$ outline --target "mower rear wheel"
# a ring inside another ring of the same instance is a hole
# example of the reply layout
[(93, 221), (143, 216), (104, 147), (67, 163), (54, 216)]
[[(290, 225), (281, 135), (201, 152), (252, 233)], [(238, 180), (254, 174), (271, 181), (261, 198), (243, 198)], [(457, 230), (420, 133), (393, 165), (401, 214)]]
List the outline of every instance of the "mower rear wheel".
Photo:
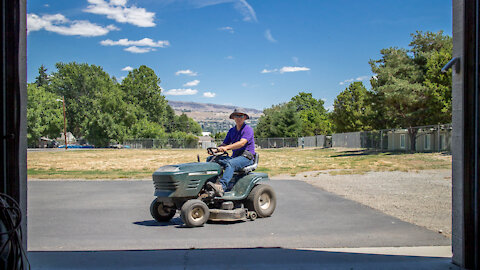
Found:
[(167, 222), (171, 220), (176, 213), (176, 209), (175, 208), (167, 207), (161, 202), (160, 202), (156, 199), (154, 199), (151, 204), (150, 208), (150, 212), (152, 216), (156, 221), (161, 222)]
[(182, 207), (180, 212), (181, 218), (187, 227), (199, 227), (204, 225), (208, 221), (210, 213), (207, 205), (203, 201), (195, 199), (191, 199), (184, 203)]
[(246, 200), (246, 205), (249, 211), (255, 211), (259, 217), (268, 217), (272, 215), (276, 207), (276, 196), (272, 186), (260, 184), (255, 186), (251, 191)]

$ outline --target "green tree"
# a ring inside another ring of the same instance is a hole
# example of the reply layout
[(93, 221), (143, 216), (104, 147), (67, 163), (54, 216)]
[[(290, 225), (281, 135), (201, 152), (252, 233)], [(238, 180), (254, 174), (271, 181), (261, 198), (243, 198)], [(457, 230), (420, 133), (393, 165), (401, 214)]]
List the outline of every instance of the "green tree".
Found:
[(298, 132), (300, 136), (311, 136), (321, 134), (326, 134), (331, 133), (332, 127), (327, 111), (324, 107), (324, 101), (320, 99), (318, 100), (314, 98), (311, 93), (300, 92), (300, 93), (292, 98), (290, 102), (296, 108), (298, 116), (300, 120), (300, 124)]
[(41, 86), (48, 86), (49, 84), (49, 77), (48, 79), (47, 69), (43, 66), (45, 65), (41, 65), (38, 70), (39, 74), (36, 78), (35, 84), (40, 87)]
[[(164, 125), (166, 132), (171, 133), (169, 132), (174, 132), (176, 129), (176, 116), (173, 108), (169, 105), (165, 107), (165, 116), (166, 122)], [(200, 128), (201, 130), (201, 127)]]
[(131, 128), (131, 132), (132, 138), (141, 138), (158, 139), (165, 138), (166, 134), (162, 125), (149, 121), (145, 118), (143, 118), (135, 123)]
[[(426, 88), (423, 83), (423, 75), (420, 69), (408, 55), (405, 49), (390, 48), (381, 50), (382, 59), (370, 62), (373, 72), (377, 74), (376, 78), (373, 82), (372, 88), (377, 95), (382, 97), (382, 104), (384, 116), (388, 126), (385, 128), (402, 127), (412, 127), (424, 125), (427, 118), (426, 114), (427, 104)], [(415, 148), (416, 129), (409, 128), (409, 132), (412, 150)]]
[(96, 99), (92, 100), (92, 111), (89, 112), (90, 117), (85, 122), (85, 137), (89, 143), (93, 144), (96, 146), (104, 147), (114, 143), (119, 143), (124, 141), (128, 136), (128, 129), (126, 123), (134, 119), (128, 111), (129, 106), (122, 100), (122, 93), (117, 85), (113, 85), (112, 88), (105, 90), (97, 95)]
[[(115, 88), (115, 84), (106, 72), (100, 67), (94, 65), (80, 64), (73, 62), (68, 64), (62, 63), (56, 63), (57, 71), (53, 75), (50, 86), (51, 91), (61, 96), (65, 97), (67, 119), (69, 123), (69, 130), (73, 133), (75, 137), (83, 137), (86, 133), (86, 128), (89, 120), (97, 116), (100, 111), (98, 100), (107, 92)], [(117, 94), (121, 95), (121, 93), (117, 91)]]
[(299, 117), (297, 113), (297, 107), (292, 103), (285, 103), (273, 106), (270, 108), (264, 110), (264, 115), (260, 118), (256, 128), (256, 136), (261, 138), (274, 137), (298, 137), (301, 123)]
[(176, 131), (187, 132), (188, 132), (189, 128), (189, 119), (187, 115), (183, 113), (181, 115), (177, 117), (175, 122), (176, 124)]
[(451, 77), (440, 75), (441, 66), (451, 57), (451, 38), (440, 32), (436, 33), (428, 32), (418, 32), (412, 35), (411, 50), (392, 48), (381, 50), (382, 59), (376, 60), (370, 60), (371, 69), (376, 75), (371, 81), (374, 100), (372, 107), (376, 116), (382, 119), (383, 128), (389, 128), (408, 127), (411, 144), (411, 149), (415, 149), (417, 130), (411, 127), (441, 123), (440, 122), (451, 120)]
[(100, 147), (134, 138), (165, 138), (168, 133), (180, 131), (176, 136), (190, 137), (184, 134), (191, 133), (200, 135), (202, 130), (199, 124), (185, 115), (176, 118), (174, 111), (168, 104), (161, 92), (160, 81), (151, 68), (144, 66), (134, 70), (120, 84), (99, 66), (84, 64), (73, 63), (56, 63), (57, 71), (51, 76), (46, 75), (46, 69), (39, 68), (39, 78), (49, 78), (49, 84), (45, 85), (45, 89), (60, 96), (65, 96), (68, 125), (68, 129), (78, 138), (84, 137), (90, 143)]
[(412, 35), (413, 40), (410, 44), (412, 47), (411, 51), (414, 55), (414, 60), (422, 69), (424, 76), (424, 84), (427, 88), (428, 104), (427, 120), (429, 124), (441, 124), (451, 122), (451, 105), (452, 97), (451, 93), (452, 81), (451, 72), (443, 73), (441, 71), (442, 67), (452, 58), (452, 52), (453, 42), (451, 37), (443, 34), (443, 30), (436, 33), (430, 32), (424, 32), (418, 31)]
[(451, 49), (444, 49), (433, 53), (428, 59), (426, 65), (427, 69), (426, 71), (424, 85), (426, 86), (429, 98), (428, 101), (428, 111), (427, 115), (429, 116), (428, 122), (432, 124), (448, 123), (452, 121), (452, 76), (451, 72), (443, 73), (442, 74), (441, 69), (452, 58)]
[(37, 145), (39, 139), (43, 136), (51, 138), (57, 138), (63, 129), (63, 113), (62, 102), (56, 101), (62, 97), (60, 97), (52, 93), (45, 90), (45, 88), (34, 83), (32, 84), (28, 84), (27, 89), (27, 133), (27, 137), (28, 145), (33, 147)]
[(217, 140), (224, 140), (227, 134), (227, 132), (218, 132), (214, 135), (214, 139)]
[(119, 88), (118, 84), (100, 67), (94, 65), (80, 64), (73, 62), (68, 64), (62, 63), (56, 63), (57, 71), (53, 74), (49, 88), (55, 93), (65, 97), (66, 109), (66, 114), (69, 125), (68, 130), (72, 132), (76, 138), (85, 137), (89, 143), (99, 146), (108, 146), (109, 143), (121, 141), (125, 138), (127, 133), (124, 121), (135, 122), (135, 110), (132, 112), (127, 111), (128, 108), (133, 109), (124, 102), (124, 94)]
[(190, 118), (188, 118), (189, 124), (188, 123), (189, 128), (187, 132), (198, 136), (202, 135), (202, 129), (200, 125), (194, 119)]
[(343, 91), (338, 95), (334, 101), (334, 109), (331, 116), (336, 132), (352, 132), (354, 131), (369, 130), (373, 128), (369, 124), (369, 118), (372, 112), (370, 101), (370, 94), (363, 84), (362, 82), (353, 82)]
[(174, 118), (169, 118), (173, 116), (165, 109), (169, 106), (165, 98), (161, 93), (160, 80), (152, 69), (144, 65), (143, 65), (136, 69), (132, 70), (122, 82), (121, 87), (125, 94), (125, 102), (135, 104), (139, 107), (138, 113), (142, 114), (138, 117), (141, 118), (146, 117), (149, 121), (167, 126), (172, 122), (174, 122)]
[(198, 137), (192, 134), (184, 133), (186, 132), (176, 131), (178, 132), (174, 132), (167, 134), (167, 137), (172, 140), (170, 140), (171, 146), (175, 148), (196, 148), (198, 144)]
[(331, 120), (327, 111), (324, 107), (324, 101), (313, 98), (311, 93), (301, 92), (293, 97), (289, 102), (276, 105), (264, 110), (264, 115), (260, 118), (256, 128), (256, 136), (264, 138), (269, 137), (287, 137), (310, 136), (321, 134), (327, 134), (331, 132), (332, 128)]
[(183, 113), (179, 116), (175, 116), (174, 119), (173, 124), (175, 128), (171, 131), (177, 131), (194, 134), (195, 135), (201, 135), (202, 131), (201, 127), (196, 121), (189, 117), (184, 113)]

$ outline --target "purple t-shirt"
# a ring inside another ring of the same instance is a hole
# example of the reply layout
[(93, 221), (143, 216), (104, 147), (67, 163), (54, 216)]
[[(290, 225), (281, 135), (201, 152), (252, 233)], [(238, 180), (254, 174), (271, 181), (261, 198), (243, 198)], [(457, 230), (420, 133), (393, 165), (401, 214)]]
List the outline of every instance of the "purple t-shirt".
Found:
[(239, 130), (237, 130), (236, 126), (235, 126), (228, 131), (227, 135), (222, 143), (228, 145), (239, 141), (243, 138), (247, 140), (247, 143), (241, 148), (234, 150), (233, 149), (233, 153), (232, 157), (236, 157), (241, 155), (244, 150), (247, 150), (254, 155), (255, 155), (255, 149), (254, 134), (253, 129), (249, 126), (245, 124), (244, 124), (242, 128)]

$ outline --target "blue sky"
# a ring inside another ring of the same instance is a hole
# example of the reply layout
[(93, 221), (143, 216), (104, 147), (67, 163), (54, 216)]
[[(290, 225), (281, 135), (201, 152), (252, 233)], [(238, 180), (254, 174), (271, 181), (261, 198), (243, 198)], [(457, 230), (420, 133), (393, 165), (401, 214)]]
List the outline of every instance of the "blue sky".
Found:
[(300, 91), (311, 92), (316, 99), (324, 99), (326, 108), (331, 109), (335, 97), (353, 81), (361, 80), (369, 87), (369, 79), (372, 75), (368, 61), (380, 58), (379, 49), (397, 46), (406, 48), (411, 40), (410, 34), (419, 31), (442, 31), (451, 36), (451, 0), (340, 0), (336, 1), (318, 0), (82, 0), (75, 1), (31, 0), (27, 2), (28, 23), (27, 50), (28, 82), (34, 81), (40, 65), (45, 65), (49, 72), (55, 71), (55, 62), (73, 62), (101, 65), (106, 72), (120, 80), (127, 75), (129, 69), (145, 65), (153, 69), (160, 78), (163, 91), (167, 99), (231, 105), (261, 109), (287, 101)]

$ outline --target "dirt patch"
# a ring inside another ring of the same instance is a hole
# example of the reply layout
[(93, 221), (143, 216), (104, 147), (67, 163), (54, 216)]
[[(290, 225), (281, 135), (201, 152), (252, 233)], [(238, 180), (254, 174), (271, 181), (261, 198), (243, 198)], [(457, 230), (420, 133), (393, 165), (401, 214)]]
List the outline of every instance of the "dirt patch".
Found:
[(452, 183), (451, 178), (451, 170), (427, 170), (415, 172), (369, 172), (359, 175), (333, 175), (328, 171), (321, 171), (300, 173), (295, 176), (283, 175), (272, 177), (272, 180), (279, 179), (291, 179), (304, 181), (327, 191), (358, 202), (400, 219), (404, 221), (418, 225), (439, 233), (451, 238), (451, 217), (452, 213), (451, 196)]

